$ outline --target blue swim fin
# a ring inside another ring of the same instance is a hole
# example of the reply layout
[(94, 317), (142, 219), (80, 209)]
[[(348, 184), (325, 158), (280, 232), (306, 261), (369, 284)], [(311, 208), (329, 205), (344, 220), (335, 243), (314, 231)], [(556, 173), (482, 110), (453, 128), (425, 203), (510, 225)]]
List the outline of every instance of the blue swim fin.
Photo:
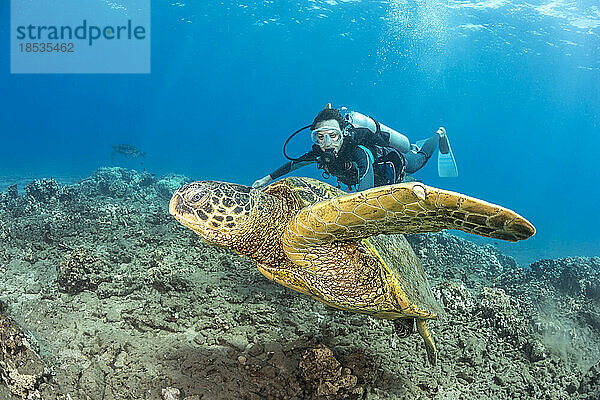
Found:
[[(441, 177), (458, 177), (458, 171), (456, 163), (451, 149), (450, 144), (446, 135), (443, 139), (443, 144), (441, 139), (440, 142), (440, 148), (438, 154), (438, 175)], [(416, 154), (422, 147), (427, 139), (423, 139), (416, 142), (413, 146), (411, 150)]]

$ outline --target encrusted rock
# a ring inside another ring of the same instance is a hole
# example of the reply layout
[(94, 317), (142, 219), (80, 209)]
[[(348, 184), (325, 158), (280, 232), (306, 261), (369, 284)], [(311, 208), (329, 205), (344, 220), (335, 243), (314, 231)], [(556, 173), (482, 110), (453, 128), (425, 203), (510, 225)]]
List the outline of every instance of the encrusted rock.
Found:
[(18, 193), (17, 184), (16, 184), (9, 186), (7, 189), (7, 196), (10, 198), (14, 199), (18, 197)]
[(578, 390), (581, 396), (581, 399), (590, 400), (595, 400), (600, 399), (600, 362), (599, 362), (591, 368), (590, 368), (581, 381), (579, 385)]
[(164, 400), (180, 400), (181, 398), (181, 393), (179, 389), (171, 387), (166, 387), (168, 388), (162, 389), (162, 396)]
[(107, 266), (105, 262), (85, 249), (79, 249), (71, 251), (60, 264), (57, 269), (57, 281), (60, 291), (71, 294), (76, 294), (85, 290), (96, 289), (101, 282), (110, 281), (110, 277), (106, 273)]
[(28, 184), (25, 190), (26, 194), (34, 199), (39, 202), (47, 202), (52, 198), (56, 196), (60, 189), (58, 183), (53, 179), (42, 179), (40, 180), (35, 180)]
[(504, 271), (513, 271), (517, 266), (516, 262), (510, 257), (504, 255), (492, 246), (480, 245), (445, 232), (433, 233), (409, 235), (406, 238), (419, 258), (433, 283), (441, 281), (460, 281), (470, 288), (479, 288), (485, 286), (490, 286), (497, 276)]
[(474, 298), (466, 288), (463, 283), (454, 283), (445, 281), (438, 285), (437, 285), (432, 289), (437, 299), (444, 307), (448, 311), (455, 311), (462, 313), (470, 312), (473, 308), (475, 304)]
[[(522, 304), (528, 305), (536, 332), (541, 338), (542, 344), (531, 342), (527, 344), (529, 359), (534, 360), (544, 359), (551, 352), (564, 357), (568, 355), (580, 360), (584, 365), (596, 362), (600, 356), (600, 349), (596, 346), (588, 346), (600, 339), (600, 258), (567, 257), (553, 260), (547, 259), (534, 262), (529, 269), (516, 270), (511, 273), (502, 274), (497, 280), (495, 286), (501, 287), (513, 297), (522, 299)], [(588, 348), (582, 352), (580, 348)]]
[(358, 398), (362, 392), (362, 388), (357, 386), (357, 377), (351, 374), (350, 368), (343, 368), (339, 361), (335, 358), (332, 351), (321, 344), (319, 347), (313, 348), (305, 351), (299, 364), (301, 377), (309, 384), (316, 396), (330, 399), (339, 398)]
[(162, 293), (165, 293), (170, 291), (183, 292), (188, 291), (192, 285), (189, 281), (169, 267), (165, 265), (157, 265), (148, 269), (148, 273), (144, 280), (146, 284), (153, 286), (157, 290)]
[(166, 200), (171, 196), (174, 191), (188, 181), (188, 179), (180, 175), (171, 174), (158, 179), (153, 175), (145, 171), (139, 172), (117, 167), (110, 168), (101, 168), (95, 172), (92, 176), (75, 185), (80, 192), (86, 196), (91, 197), (97, 196), (102, 197), (107, 197), (115, 199), (128, 197), (147, 198), (154, 198), (159, 197)]
[(502, 289), (485, 287), (479, 296), (479, 303), (477, 313), (483, 319), (482, 324), (495, 329), (500, 337), (505, 338), (511, 343), (519, 347), (525, 345), (525, 339), (528, 335), (527, 329), (529, 325), (525, 317), (528, 313), (521, 305), (517, 299), (505, 293)]
[(18, 396), (32, 398), (39, 395), (37, 388), (47, 375), (44, 363), (32, 348), (25, 334), (23, 334), (12, 320), (4, 315), (0, 315), (0, 380), (4, 382), (12, 393)]
[(538, 279), (542, 279), (560, 291), (568, 295), (575, 296), (579, 296), (600, 302), (600, 257), (590, 258), (569, 257), (555, 260), (541, 260), (533, 263), (530, 267), (533, 276)]
[(161, 177), (154, 185), (155, 189), (156, 188), (158, 195), (167, 200), (170, 199), (173, 194), (178, 188), (182, 186), (190, 180), (182, 175), (171, 174)]
[(339, 378), (342, 368), (340, 363), (336, 359), (330, 349), (322, 345), (320, 346), (306, 351), (304, 354), (300, 363), (301, 374), (304, 379), (309, 382), (315, 381), (332, 380)]

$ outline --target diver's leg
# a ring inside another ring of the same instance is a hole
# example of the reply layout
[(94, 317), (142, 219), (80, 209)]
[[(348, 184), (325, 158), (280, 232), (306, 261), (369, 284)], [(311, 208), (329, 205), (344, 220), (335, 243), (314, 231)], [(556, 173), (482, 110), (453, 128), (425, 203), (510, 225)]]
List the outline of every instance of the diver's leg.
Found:
[(423, 167), (436, 150), (439, 140), (439, 135), (436, 133), (425, 142), (421, 148), (416, 154), (410, 151), (403, 154), (406, 162), (406, 168), (405, 172), (410, 174), (415, 172)]

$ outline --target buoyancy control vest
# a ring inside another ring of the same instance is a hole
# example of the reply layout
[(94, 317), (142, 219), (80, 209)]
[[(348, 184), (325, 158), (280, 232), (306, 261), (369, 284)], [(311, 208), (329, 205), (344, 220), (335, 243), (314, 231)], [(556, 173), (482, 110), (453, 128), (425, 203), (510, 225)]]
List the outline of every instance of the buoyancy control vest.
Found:
[[(368, 116), (355, 111), (349, 111), (342, 108), (345, 113), (344, 118), (357, 130), (361, 128), (367, 129), (371, 134), (375, 136), (374, 140), (378, 141), (377, 145), (382, 146), (389, 146), (394, 148), (401, 153), (405, 153), (410, 150), (410, 141), (406, 136)], [(358, 144), (363, 144), (361, 140), (356, 140)]]

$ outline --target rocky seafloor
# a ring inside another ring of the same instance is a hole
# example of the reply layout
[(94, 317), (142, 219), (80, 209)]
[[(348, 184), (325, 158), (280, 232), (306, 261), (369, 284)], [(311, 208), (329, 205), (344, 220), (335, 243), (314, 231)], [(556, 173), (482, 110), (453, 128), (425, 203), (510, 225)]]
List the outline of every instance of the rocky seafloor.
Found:
[(62, 187), (52, 179), (35, 180), (20, 192), (14, 185), (0, 195), (0, 399), (243, 399), (600, 399), (600, 258), (543, 259), (523, 268), (491, 246), (478, 245), (447, 233), (408, 236), (409, 240), (428, 273), (434, 292), (446, 310), (439, 320), (430, 323), (439, 351), (437, 367), (428, 366), (421, 338), (415, 334), (403, 339), (396, 335), (393, 322), (335, 310), (265, 279), (250, 261), (228, 251), (207, 246), (193, 232), (178, 224), (168, 213), (167, 206), (171, 193), (188, 179), (174, 175), (160, 177), (118, 168), (103, 168), (77, 184)]

